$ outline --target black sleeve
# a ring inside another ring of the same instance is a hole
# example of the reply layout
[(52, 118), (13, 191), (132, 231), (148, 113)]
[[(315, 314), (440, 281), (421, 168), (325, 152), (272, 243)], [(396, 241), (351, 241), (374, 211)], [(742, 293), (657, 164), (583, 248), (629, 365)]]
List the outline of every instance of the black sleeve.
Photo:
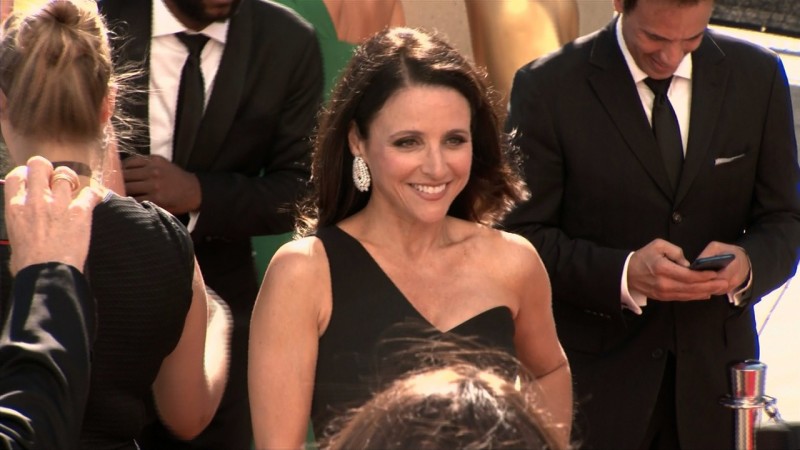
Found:
[(47, 263), (27, 267), (19, 272), (14, 281), (10, 312), (0, 337), (0, 448), (48, 449), (77, 447), (89, 385), (90, 347), (96, 328), (95, 306), (86, 281), (82, 274), (73, 267), (58, 263)]

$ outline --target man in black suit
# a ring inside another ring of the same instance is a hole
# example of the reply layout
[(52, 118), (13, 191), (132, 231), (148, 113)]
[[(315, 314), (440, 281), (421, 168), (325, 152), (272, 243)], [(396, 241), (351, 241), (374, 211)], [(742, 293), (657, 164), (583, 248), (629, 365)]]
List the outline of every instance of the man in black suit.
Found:
[[(322, 61), (313, 29), (287, 8), (260, 0), (102, 0), (99, 5), (111, 28), (120, 36), (119, 61), (121, 67), (132, 62), (144, 64), (141, 76), (133, 81), (144, 94), (130, 103), (128, 114), (149, 124), (149, 135), (145, 131), (134, 145), (138, 155), (122, 161), (126, 192), (139, 200), (150, 200), (177, 215), (187, 217), (197, 256), (206, 284), (230, 304), (234, 319), (230, 378), (220, 409), (208, 429), (192, 443), (191, 448), (249, 449), (251, 437), (247, 392), (246, 369), (249, 318), (258, 288), (250, 240), (252, 236), (287, 232), (293, 225), (292, 207), (307, 181), (310, 140), (322, 94)], [(199, 55), (205, 90), (205, 111), (190, 149), (174, 147), (173, 132), (177, 111), (181, 110), (178, 94), (182, 68), (190, 52), (177, 35), (181, 31), (208, 37)], [(160, 446), (175, 448), (180, 444), (165, 439)]]
[[(714, 0), (613, 0), (618, 16), (608, 26), (518, 70), (511, 93), (509, 129), (516, 129), (532, 198), (508, 218), (507, 227), (528, 237), (542, 256), (552, 281), (554, 314), (560, 338), (572, 366), (577, 403), (574, 429), (586, 448), (611, 449), (662, 448), (732, 449), (732, 413), (718, 403), (728, 391), (728, 364), (759, 356), (752, 305), (795, 273), (800, 245), (800, 184), (787, 78), (776, 54), (706, 29)], [(722, 253), (736, 255), (732, 263), (720, 271), (690, 271), (690, 259)], [(666, 97), (657, 97), (659, 83), (648, 80), (671, 80)]]
[(93, 207), (102, 199), (97, 191), (86, 188), (73, 200), (72, 183), (78, 184), (77, 175), (70, 169), (62, 167), (54, 171), (50, 162), (40, 157), (34, 157), (24, 166), (13, 169), (6, 178), (4, 201), (9, 241), (14, 245), (10, 268), (14, 276), (11, 307), (0, 336), (0, 448), (12, 449), (33, 448), (73, 448), (77, 446), (89, 388), (90, 350), (96, 327), (95, 303), (82, 272), (88, 252)]

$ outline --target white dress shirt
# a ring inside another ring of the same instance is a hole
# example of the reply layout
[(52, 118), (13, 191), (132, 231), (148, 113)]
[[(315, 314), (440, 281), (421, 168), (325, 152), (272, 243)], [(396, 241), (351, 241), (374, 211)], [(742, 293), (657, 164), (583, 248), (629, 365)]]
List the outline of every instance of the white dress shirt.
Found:
[[(667, 94), (677, 117), (682, 141), (683, 150), (685, 156), (688, 141), (692, 84), (691, 85), (692, 62), (691, 54), (686, 54), (675, 72)], [(648, 76), (643, 70), (639, 68), (629, 50), (622, 34), (622, 24), (623, 16), (620, 16), (616, 23), (616, 32), (617, 40), (627, 65), (635, 82), (644, 110), (649, 121), (652, 126), (652, 109), (655, 95), (644, 81)], [(644, 294), (636, 291), (630, 291), (627, 282), (627, 272), (632, 252), (628, 256), (624, 265), (621, 282), (621, 298), (622, 306), (638, 314), (642, 313), (641, 307), (646, 306), (647, 298)]]
[[(187, 48), (174, 34), (180, 32), (195, 33), (184, 26), (169, 10), (162, 0), (153, 0), (152, 32), (150, 53), (149, 110), (150, 154), (161, 156), (171, 161), (173, 154), (173, 140), (178, 93), (182, 68), (189, 53)], [(201, 52), (201, 66), (205, 87), (205, 101), (207, 105), (225, 46), (229, 21), (212, 23), (200, 32), (210, 38)], [(193, 230), (199, 214), (192, 211), (187, 229)]]
[[(691, 54), (686, 54), (675, 72), (667, 94), (678, 120), (684, 154), (686, 155), (688, 141), (691, 110), (692, 82), (692, 61)], [(652, 91), (643, 81), (649, 76), (637, 66), (623, 37), (622, 30), (622, 15), (616, 23), (616, 32), (617, 40), (631, 74), (635, 82), (646, 115), (652, 126), (652, 109), (655, 95)], [(633, 252), (628, 255), (624, 265), (621, 282), (621, 305), (638, 315), (642, 314), (642, 307), (647, 306), (647, 298), (645, 294), (634, 290), (630, 290), (627, 281), (627, 274), (630, 260)], [(739, 305), (743, 294), (752, 284), (752, 270), (745, 286), (728, 294), (728, 299), (732, 304)]]

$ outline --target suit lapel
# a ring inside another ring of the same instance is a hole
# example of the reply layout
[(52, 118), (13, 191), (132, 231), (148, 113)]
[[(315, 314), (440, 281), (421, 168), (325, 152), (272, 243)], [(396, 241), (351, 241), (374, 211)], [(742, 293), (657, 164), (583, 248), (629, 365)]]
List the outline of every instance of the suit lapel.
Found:
[(252, 40), (252, 21), (246, 19), (251, 16), (251, 1), (244, 0), (230, 22), (224, 51), (202, 122), (192, 151), (185, 166), (189, 170), (204, 170), (209, 168), (213, 163), (235, 118), (243, 93), (248, 64), (247, 56), (251, 54)]
[(725, 93), (724, 89), (728, 74), (728, 65), (724, 63), (724, 55), (707, 32), (700, 47), (693, 53), (692, 90), (690, 129), (685, 161), (677, 192), (676, 203), (682, 200), (688, 192), (692, 183), (713, 155), (709, 155), (712, 139), (715, 133)]
[(667, 197), (672, 198), (674, 194), (656, 142), (641, 104), (639, 95), (616, 39), (616, 21), (612, 21), (596, 38), (589, 61), (598, 70), (589, 77), (589, 82), (628, 146), (660, 189)]

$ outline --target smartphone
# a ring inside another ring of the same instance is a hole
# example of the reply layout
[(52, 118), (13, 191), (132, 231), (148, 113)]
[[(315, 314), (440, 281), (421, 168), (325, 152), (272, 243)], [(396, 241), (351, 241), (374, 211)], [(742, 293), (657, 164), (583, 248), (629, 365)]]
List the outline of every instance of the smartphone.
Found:
[(720, 254), (702, 258), (698, 258), (692, 262), (689, 268), (693, 270), (710, 270), (717, 271), (724, 268), (734, 260), (735, 255), (728, 253), (724, 254)]

